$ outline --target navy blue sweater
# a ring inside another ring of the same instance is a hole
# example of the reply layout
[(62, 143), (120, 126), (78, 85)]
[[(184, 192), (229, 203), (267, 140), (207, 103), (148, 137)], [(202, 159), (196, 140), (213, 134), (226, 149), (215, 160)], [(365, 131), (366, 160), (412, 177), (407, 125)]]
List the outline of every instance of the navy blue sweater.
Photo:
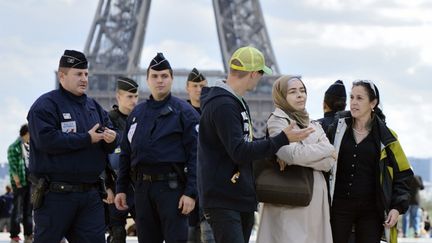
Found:
[[(283, 132), (278, 135), (267, 140), (263, 140), (251, 141), (249, 134), (249, 125), (250, 118), (246, 102), (242, 103), (233, 93), (222, 87), (203, 88), (201, 99), (201, 105), (202, 111), (199, 131), (197, 168), (198, 190), (200, 201), (200, 206), (204, 208), (221, 208), (230, 209), (242, 212), (250, 212), (256, 210), (257, 204), (254, 179), (252, 171), (252, 161), (266, 158), (277, 152), (280, 147), (289, 143), (288, 139)], [(240, 175), (236, 183), (232, 183), (231, 178), (239, 170)]]
[(93, 183), (97, 181), (107, 162), (107, 154), (113, 151), (119, 140), (118, 135), (114, 143), (108, 144), (103, 141), (93, 144), (91, 142), (91, 138), (88, 132), (97, 122), (103, 126), (113, 128), (107, 113), (101, 106), (92, 99), (84, 95), (77, 97), (61, 87), (60, 88), (47, 93), (38, 98), (30, 109), (27, 118), (29, 123), (30, 141), (30, 160), (29, 169), (31, 173), (38, 175), (46, 175), (54, 181), (61, 181), (75, 183)]

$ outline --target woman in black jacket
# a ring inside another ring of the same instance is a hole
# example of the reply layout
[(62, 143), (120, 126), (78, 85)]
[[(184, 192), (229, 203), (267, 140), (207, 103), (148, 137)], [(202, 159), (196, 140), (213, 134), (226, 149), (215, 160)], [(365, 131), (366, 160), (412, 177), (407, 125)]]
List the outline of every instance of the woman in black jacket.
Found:
[(386, 126), (384, 115), (379, 107), (380, 100), (378, 88), (370, 81), (362, 80), (353, 83), (350, 98), (350, 112), (339, 112), (339, 117), (335, 123), (330, 126), (328, 136), (335, 146), (338, 156), (338, 160), (330, 179), (330, 193), (332, 197), (331, 220), (334, 243), (346, 243), (354, 225), (356, 243), (379, 243), (384, 230), (388, 242), (397, 243), (397, 232), (396, 225), (399, 215), (404, 213), (408, 209), (410, 194), (407, 182), (412, 178), (413, 172), (394, 132)]

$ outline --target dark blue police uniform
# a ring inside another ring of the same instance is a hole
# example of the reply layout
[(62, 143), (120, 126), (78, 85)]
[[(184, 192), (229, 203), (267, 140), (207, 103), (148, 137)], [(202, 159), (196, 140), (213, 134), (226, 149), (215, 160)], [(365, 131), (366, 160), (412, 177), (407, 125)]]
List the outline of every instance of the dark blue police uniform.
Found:
[(103, 141), (92, 144), (88, 131), (97, 123), (107, 127), (113, 127), (107, 114), (98, 103), (85, 95), (76, 96), (61, 87), (43, 95), (33, 104), (28, 114), (29, 127), (31, 139), (30, 162), (29, 169), (32, 175), (38, 178), (47, 178), (49, 182), (48, 190), (41, 207), (34, 210), (35, 230), (35, 243), (59, 242), (64, 235), (70, 243), (82, 242), (100, 243), (105, 242), (104, 236), (105, 230), (103, 203), (98, 190), (98, 179), (105, 167), (107, 160), (107, 154), (113, 151), (118, 139), (109, 145)]
[(117, 181), (117, 193), (126, 193), (131, 179), (135, 181), (135, 198), (136, 222), (138, 234), (138, 238), (141, 243), (146, 242), (156, 243), (164, 240), (168, 243), (187, 241), (188, 224), (187, 216), (183, 215), (178, 207), (180, 197), (184, 195), (195, 198), (197, 193), (196, 188), (196, 167), (197, 135), (199, 115), (188, 103), (169, 94), (163, 101), (156, 101), (151, 96), (147, 101), (137, 105), (128, 118), (128, 122), (123, 137), (121, 145), (120, 168), (119, 177)]
[[(114, 204), (108, 204), (109, 216), (109, 222), (108, 226), (110, 235), (107, 239), (108, 243), (112, 243), (125, 242), (126, 236), (126, 232), (125, 228), (126, 222), (129, 212), (131, 213), (131, 216), (135, 218), (134, 199), (134, 193), (132, 185), (130, 185), (127, 191), (127, 203), (130, 209), (126, 210), (118, 210)], [(120, 112), (117, 105), (114, 105), (112, 110), (108, 114), (113, 124), (114, 128), (116, 128), (121, 138), (125, 129), (127, 121), (128, 116)], [(120, 153), (121, 149), (119, 144), (113, 153), (109, 155), (109, 159), (110, 165), (116, 175), (113, 176), (117, 177), (119, 169), (120, 157)], [(115, 193), (115, 188), (111, 188), (114, 193)]]

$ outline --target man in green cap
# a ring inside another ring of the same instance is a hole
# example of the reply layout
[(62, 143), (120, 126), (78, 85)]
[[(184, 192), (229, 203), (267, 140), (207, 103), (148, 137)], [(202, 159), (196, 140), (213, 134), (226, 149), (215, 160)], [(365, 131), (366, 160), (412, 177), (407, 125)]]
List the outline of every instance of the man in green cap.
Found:
[(266, 66), (263, 54), (256, 48), (248, 46), (236, 49), (229, 62), (230, 69), (227, 79), (223, 81), (217, 81), (213, 87), (202, 89), (201, 106), (202, 111), (199, 129), (197, 171), (199, 201), (205, 217), (211, 226), (217, 243), (248, 243), (254, 222), (254, 215), (257, 205), (252, 169), (252, 161), (266, 158), (276, 153), (282, 146), (305, 139), (309, 134), (313, 132), (313, 128), (293, 130), (293, 123), (276, 136), (265, 140), (254, 141), (252, 122), (248, 106), (243, 97), (247, 91), (253, 91), (264, 73), (272, 74), (271, 69)]

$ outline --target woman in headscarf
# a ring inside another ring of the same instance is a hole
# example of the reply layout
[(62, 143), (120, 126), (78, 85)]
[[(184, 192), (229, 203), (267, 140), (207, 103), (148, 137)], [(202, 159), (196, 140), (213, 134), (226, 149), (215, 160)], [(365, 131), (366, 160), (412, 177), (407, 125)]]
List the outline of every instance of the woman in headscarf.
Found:
[(312, 168), (314, 178), (312, 198), (309, 205), (304, 207), (285, 205), (279, 205), (264, 203), (262, 208), (261, 215), (260, 226), (258, 231), (257, 242), (262, 243), (278, 243), (282, 242), (303, 243), (311, 243), (315, 242), (326, 243), (332, 243), (328, 194), (326, 182), (322, 172), (327, 171), (335, 164), (335, 151), (333, 146), (329, 142), (323, 130), (318, 122), (311, 121), (305, 107), (307, 98), (307, 93), (305, 85), (299, 77), (289, 76), (283, 76), (276, 80), (273, 86), (272, 95), (274, 103), (276, 108), (270, 117), (267, 123), (269, 135), (274, 136), (284, 129), (290, 123), (296, 123), (295, 128), (300, 128), (313, 127), (316, 131), (310, 135), (304, 141), (291, 143), (280, 148), (276, 155), (279, 160), (281, 171), (291, 165), (297, 165)]
[(388, 243), (397, 243), (397, 230), (396, 225), (399, 215), (404, 213), (407, 209), (409, 204), (410, 192), (407, 182), (412, 178), (413, 174), (408, 161), (394, 132), (386, 126), (385, 117), (380, 108), (380, 99), (379, 92), (374, 83), (368, 80), (354, 81), (351, 91), (350, 100), (350, 111), (340, 113), (334, 124), (330, 125), (328, 135), (335, 147), (338, 155), (337, 165), (333, 168), (330, 183), (330, 193), (332, 197), (331, 216), (331, 221), (334, 243), (347, 243), (353, 226), (355, 230), (355, 243), (379, 243), (384, 231)]

